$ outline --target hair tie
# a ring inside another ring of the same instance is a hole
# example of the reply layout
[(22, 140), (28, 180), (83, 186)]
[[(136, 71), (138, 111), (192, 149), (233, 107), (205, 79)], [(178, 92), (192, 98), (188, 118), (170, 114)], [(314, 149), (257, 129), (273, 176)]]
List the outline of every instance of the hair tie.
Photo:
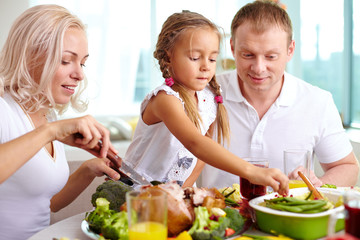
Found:
[(217, 95), (216, 97), (215, 95), (215, 100), (219, 105), (219, 103), (223, 103), (223, 97), (221, 95)]
[(170, 87), (174, 84), (174, 81), (172, 77), (168, 78), (166, 78), (165, 81), (166, 85)]

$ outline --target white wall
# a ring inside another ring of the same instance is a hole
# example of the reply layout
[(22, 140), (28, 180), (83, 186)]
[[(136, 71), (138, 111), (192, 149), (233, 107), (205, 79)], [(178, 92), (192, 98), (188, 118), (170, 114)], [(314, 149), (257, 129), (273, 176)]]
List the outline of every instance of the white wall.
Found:
[(17, 17), (24, 11), (29, 7), (29, 5), (28, 0), (0, 0), (0, 49), (2, 49), (7, 37), (12, 24)]

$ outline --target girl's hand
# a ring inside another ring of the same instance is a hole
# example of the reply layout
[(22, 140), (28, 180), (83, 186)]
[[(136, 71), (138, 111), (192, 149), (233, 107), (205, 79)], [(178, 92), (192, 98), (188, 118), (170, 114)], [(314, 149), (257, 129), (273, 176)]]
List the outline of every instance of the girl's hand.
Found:
[(101, 139), (102, 147), (99, 155), (94, 152), (91, 152), (96, 156), (105, 158), (110, 147), (116, 154), (117, 151), (112, 145), (110, 141), (110, 134), (108, 130), (103, 125), (97, 122), (92, 116), (88, 115), (82, 117), (57, 121), (50, 123), (52, 131), (54, 131), (52, 136), (56, 136), (54, 140), (58, 140), (66, 144), (77, 147), (87, 150), (93, 149), (98, 143)]
[(278, 169), (274, 168), (263, 168), (252, 165), (253, 167), (250, 171), (249, 177), (248, 180), (253, 183), (261, 185), (270, 186), (273, 188), (274, 192), (278, 192), (281, 195), (287, 196), (289, 191), (289, 178)]

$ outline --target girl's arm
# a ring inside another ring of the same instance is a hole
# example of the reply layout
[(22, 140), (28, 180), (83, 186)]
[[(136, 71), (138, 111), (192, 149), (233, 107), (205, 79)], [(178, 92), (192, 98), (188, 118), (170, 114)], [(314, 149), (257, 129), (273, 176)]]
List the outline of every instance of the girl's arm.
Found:
[(278, 169), (269, 168), (269, 169), (256, 167), (228, 151), (210, 138), (203, 136), (187, 116), (183, 109), (183, 106), (177, 98), (161, 92), (155, 97), (149, 103), (143, 114), (144, 121), (149, 124), (147, 121), (163, 121), (172, 134), (191, 152), (197, 157), (207, 163), (215, 167), (231, 173), (245, 178), (255, 184), (260, 184), (270, 186), (281, 194), (288, 194), (288, 178)]
[(192, 187), (197, 179), (201, 173), (203, 168), (204, 168), (205, 164), (204, 162), (199, 159), (197, 159), (197, 162), (192, 172), (188, 178), (186, 180), (182, 186), (183, 188), (188, 187)]
[[(199, 159), (198, 158), (197, 163), (190, 176), (187, 178), (182, 187), (189, 187), (193, 186), (193, 185), (196, 181), (201, 173), (203, 168), (204, 168), (205, 164), (204, 162)], [(214, 127), (214, 123), (212, 123), (209, 128), (206, 134), (207, 137), (212, 138), (213, 134)]]

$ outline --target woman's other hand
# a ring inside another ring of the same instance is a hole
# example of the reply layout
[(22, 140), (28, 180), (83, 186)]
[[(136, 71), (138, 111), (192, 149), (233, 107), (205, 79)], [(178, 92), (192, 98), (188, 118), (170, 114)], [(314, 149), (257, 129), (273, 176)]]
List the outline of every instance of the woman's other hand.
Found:
[(93, 177), (100, 177), (104, 175), (106, 175), (109, 177), (114, 180), (119, 180), (120, 178), (120, 174), (112, 168), (116, 168), (116, 167), (109, 159), (105, 158), (95, 158), (85, 161), (82, 165), (83, 168), (84, 166), (87, 170), (88, 168), (89, 173), (93, 175)]

